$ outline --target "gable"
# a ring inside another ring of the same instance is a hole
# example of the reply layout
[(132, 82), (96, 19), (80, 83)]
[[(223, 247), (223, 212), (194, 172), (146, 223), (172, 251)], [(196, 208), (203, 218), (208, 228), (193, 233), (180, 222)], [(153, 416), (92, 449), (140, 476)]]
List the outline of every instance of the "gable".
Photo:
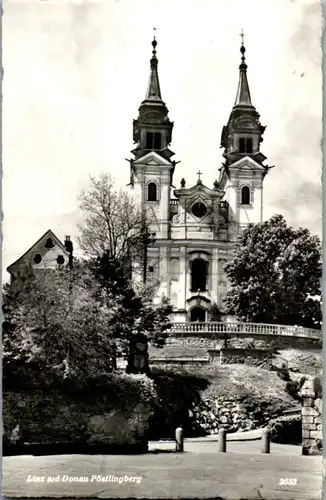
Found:
[(171, 167), (171, 162), (167, 160), (153, 151), (151, 151), (144, 156), (138, 159), (133, 162), (134, 165), (158, 165), (162, 166), (163, 165)]
[(31, 267), (34, 269), (49, 269), (57, 267), (57, 259), (60, 255), (64, 259), (64, 263), (68, 263), (69, 254), (65, 247), (62, 243), (52, 231), (48, 230), (43, 236), (26, 251), (23, 255), (6, 269), (10, 273), (27, 267)]
[(177, 198), (189, 198), (189, 197), (193, 198), (197, 196), (202, 196), (206, 199), (219, 198), (222, 194), (222, 192), (220, 191), (213, 190), (204, 185), (200, 183), (201, 184), (197, 184), (188, 189), (184, 189), (175, 190), (174, 193)]
[(250, 156), (244, 156), (246, 157), (242, 158), (236, 162), (228, 166), (229, 170), (242, 170), (254, 171), (252, 170), (259, 171), (266, 171), (266, 167), (253, 160)]

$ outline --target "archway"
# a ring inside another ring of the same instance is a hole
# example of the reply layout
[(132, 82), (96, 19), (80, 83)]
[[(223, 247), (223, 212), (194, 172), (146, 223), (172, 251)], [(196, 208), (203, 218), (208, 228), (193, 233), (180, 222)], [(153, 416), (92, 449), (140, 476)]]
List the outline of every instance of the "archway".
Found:
[(206, 318), (206, 310), (201, 307), (193, 307), (195, 308), (191, 309), (191, 316), (190, 318), (191, 322), (205, 322)]

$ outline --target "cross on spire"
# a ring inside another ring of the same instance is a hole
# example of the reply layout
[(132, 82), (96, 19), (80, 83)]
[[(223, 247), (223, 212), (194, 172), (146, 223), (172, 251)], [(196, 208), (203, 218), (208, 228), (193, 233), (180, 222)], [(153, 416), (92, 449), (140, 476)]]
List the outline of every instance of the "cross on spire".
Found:
[(242, 29), (240, 34), (242, 46), (244, 45), (244, 35), (245, 37), (243, 30), (244, 29)]
[(154, 34), (153, 35), (155, 40), (156, 31), (156, 28), (154, 27), (153, 28), (153, 32)]
[(200, 173), (200, 170), (196, 173), (198, 176), (198, 178), (197, 183), (201, 183), (200, 175), (201, 177), (202, 173), (201, 171)]

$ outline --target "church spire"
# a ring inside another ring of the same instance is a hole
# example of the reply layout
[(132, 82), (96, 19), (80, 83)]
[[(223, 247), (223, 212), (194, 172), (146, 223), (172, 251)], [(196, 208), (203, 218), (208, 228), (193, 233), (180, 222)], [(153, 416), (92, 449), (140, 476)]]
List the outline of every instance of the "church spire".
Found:
[(247, 106), (252, 106), (250, 93), (248, 81), (247, 76), (247, 65), (245, 61), (245, 55), (246, 49), (244, 45), (244, 34), (242, 29), (241, 35), (242, 41), (240, 49), (241, 55), (242, 53), (241, 59), (241, 63), (239, 67), (239, 82), (235, 101), (234, 106), (244, 105)]
[(222, 130), (221, 145), (224, 149), (223, 155), (226, 160), (226, 165), (229, 166), (245, 156), (251, 157), (258, 163), (262, 164), (266, 157), (260, 152), (260, 145), (263, 139), (262, 137), (266, 127), (261, 125), (259, 114), (253, 105), (251, 99), (247, 77), (247, 65), (245, 59), (244, 35), (242, 30), (241, 35), (242, 41), (240, 50), (241, 54), (241, 62), (239, 68), (239, 83), (235, 101), (227, 124)]
[(150, 75), (146, 95), (145, 100), (153, 100), (158, 101), (156, 100), (162, 101), (159, 81), (158, 72), (158, 60), (156, 56), (156, 50), (157, 42), (155, 36), (155, 30), (154, 33), (154, 37), (152, 43), (153, 50), (152, 53), (152, 57), (150, 61)]
[(154, 151), (161, 156), (169, 160), (174, 154), (169, 148), (172, 138), (173, 122), (169, 121), (167, 105), (162, 100), (157, 68), (158, 66), (158, 60), (156, 56), (156, 52), (157, 42), (155, 36), (155, 27), (154, 30), (154, 37), (152, 43), (153, 50), (150, 62), (150, 75), (146, 95), (139, 108), (139, 114), (137, 120), (133, 120), (133, 139), (137, 146), (132, 152), (138, 158), (142, 157), (150, 151)]

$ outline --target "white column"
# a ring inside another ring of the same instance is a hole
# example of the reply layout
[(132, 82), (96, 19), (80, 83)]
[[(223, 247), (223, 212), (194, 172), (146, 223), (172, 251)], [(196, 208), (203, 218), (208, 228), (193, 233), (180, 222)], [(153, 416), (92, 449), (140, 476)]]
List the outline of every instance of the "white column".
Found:
[(161, 247), (160, 250), (159, 274), (160, 286), (160, 292), (169, 298), (170, 296), (170, 288), (169, 283), (170, 285), (169, 266), (169, 251), (168, 247)]
[(214, 247), (212, 254), (211, 275), (211, 301), (217, 303), (218, 287), (218, 249)]
[(178, 299), (178, 305), (179, 309), (186, 309), (186, 290), (187, 278), (186, 265), (187, 267), (186, 258), (186, 247), (180, 247), (180, 276), (179, 280), (180, 292)]

